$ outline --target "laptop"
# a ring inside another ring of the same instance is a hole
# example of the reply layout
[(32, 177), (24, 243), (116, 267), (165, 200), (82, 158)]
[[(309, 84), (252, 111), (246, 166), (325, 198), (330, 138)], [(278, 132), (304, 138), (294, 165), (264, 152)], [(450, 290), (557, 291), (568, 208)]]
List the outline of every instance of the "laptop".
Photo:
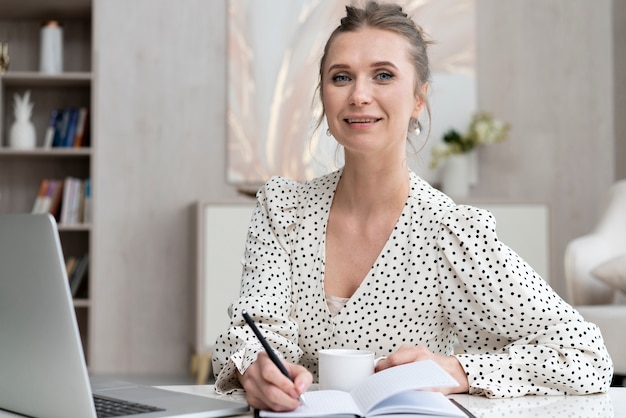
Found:
[[(167, 417), (221, 417), (246, 413), (250, 408), (243, 402), (182, 393), (146, 386), (102, 380), (90, 382), (85, 361), (66, 272), (56, 221), (48, 214), (0, 214), (0, 410), (34, 417), (95, 418), (94, 396), (105, 403), (115, 403), (120, 400), (139, 404), (138, 409), (124, 415), (138, 418)], [(148, 412), (144, 412), (143, 405), (152, 408)]]

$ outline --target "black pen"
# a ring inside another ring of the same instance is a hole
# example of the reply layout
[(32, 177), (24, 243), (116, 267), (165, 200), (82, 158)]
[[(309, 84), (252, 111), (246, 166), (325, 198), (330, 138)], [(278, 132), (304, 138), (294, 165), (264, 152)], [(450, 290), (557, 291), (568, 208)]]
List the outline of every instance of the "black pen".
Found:
[[(262, 345), (265, 350), (272, 361), (279, 369), (283, 374), (293, 382), (293, 380), (289, 373), (265, 338), (263, 336), (251, 317), (247, 314), (246, 310), (242, 310), (242, 314), (246, 322), (250, 327)], [(304, 399), (300, 393), (298, 398), (303, 405), (305, 405)]]

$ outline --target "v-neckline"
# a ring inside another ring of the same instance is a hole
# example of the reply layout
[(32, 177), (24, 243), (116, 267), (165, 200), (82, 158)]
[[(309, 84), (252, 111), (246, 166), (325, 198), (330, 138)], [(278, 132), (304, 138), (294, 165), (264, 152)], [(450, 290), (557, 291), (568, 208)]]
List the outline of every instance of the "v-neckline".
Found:
[[(369, 284), (376, 266), (378, 265), (382, 255), (387, 252), (388, 248), (394, 237), (398, 229), (398, 225), (404, 214), (407, 209), (410, 196), (410, 191), (413, 185), (413, 175), (409, 169), (409, 190), (404, 204), (385, 243), (377, 255), (366, 274), (361, 281), (359, 285), (353, 293), (347, 300), (343, 307), (338, 311), (335, 317), (342, 315), (346, 311), (346, 307), (352, 302), (357, 295), (362, 293), (364, 288)], [(330, 212), (338, 184), (342, 174), (342, 169), (337, 174), (337, 180), (333, 189), (328, 190), (332, 195), (328, 202), (327, 210), (325, 215), (323, 237), (318, 255), (318, 259), (322, 264), (322, 279), (321, 284), (324, 301), (328, 311), (328, 302), (326, 298), (325, 284), (326, 274), (326, 262), (327, 230)], [(340, 296), (333, 295), (335, 298)]]

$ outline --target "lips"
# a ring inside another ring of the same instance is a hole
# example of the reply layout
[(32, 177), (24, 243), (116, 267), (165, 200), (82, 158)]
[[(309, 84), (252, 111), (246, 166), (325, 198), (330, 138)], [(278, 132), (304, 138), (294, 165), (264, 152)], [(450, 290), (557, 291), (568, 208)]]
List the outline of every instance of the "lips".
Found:
[(372, 123), (376, 122), (380, 120), (380, 118), (372, 118), (369, 117), (365, 118), (347, 118), (343, 120), (350, 124), (355, 123)]

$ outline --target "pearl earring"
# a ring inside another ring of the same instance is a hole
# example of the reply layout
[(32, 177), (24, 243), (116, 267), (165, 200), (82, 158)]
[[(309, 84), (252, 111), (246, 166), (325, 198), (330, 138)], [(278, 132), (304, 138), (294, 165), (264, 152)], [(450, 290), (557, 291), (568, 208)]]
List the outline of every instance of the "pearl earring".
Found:
[(329, 128), (326, 130), (326, 134), (328, 137), (332, 136), (330, 129)]
[(415, 136), (419, 136), (421, 132), (421, 125), (418, 119), (416, 118), (411, 118), (410, 123), (410, 128), (413, 132)]

